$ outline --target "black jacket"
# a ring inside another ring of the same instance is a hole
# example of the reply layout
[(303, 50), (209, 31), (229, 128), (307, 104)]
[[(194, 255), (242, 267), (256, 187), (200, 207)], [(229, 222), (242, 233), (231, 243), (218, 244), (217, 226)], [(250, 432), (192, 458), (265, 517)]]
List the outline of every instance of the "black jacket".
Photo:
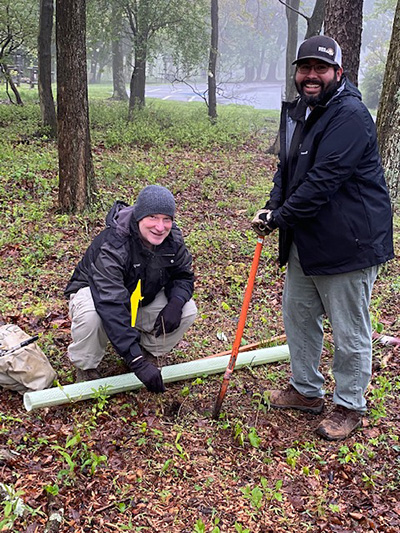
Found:
[(392, 220), (390, 201), (378, 152), (375, 125), (367, 109), (361, 101), (360, 92), (345, 79), (336, 94), (326, 105), (315, 107), (305, 121), (306, 105), (299, 99), (282, 105), (280, 133), (280, 163), (274, 178), (274, 185), (265, 208), (273, 210), (274, 219), (280, 230), (280, 243), (279, 258), (281, 266), (287, 262), (290, 247), (293, 240), (297, 245), (301, 264), (305, 275), (322, 275), (348, 272), (383, 263), (393, 257)]
[(116, 202), (108, 214), (106, 220), (107, 227), (95, 238), (78, 264), (65, 291), (67, 297), (81, 288), (90, 286), (96, 309), (101, 318), (108, 337), (116, 350), (128, 363), (141, 352), (139, 345), (140, 335), (139, 331), (131, 326), (131, 315), (130, 298), (140, 279), (143, 299), (141, 305), (148, 305), (163, 288), (168, 299), (174, 296), (178, 297), (185, 302), (189, 301), (193, 294), (194, 276), (192, 269), (192, 258), (184, 243), (182, 235), (178, 227), (173, 222), (172, 230), (166, 239), (152, 251), (144, 247), (139, 235), (138, 225), (133, 216), (133, 209), (122, 202)]

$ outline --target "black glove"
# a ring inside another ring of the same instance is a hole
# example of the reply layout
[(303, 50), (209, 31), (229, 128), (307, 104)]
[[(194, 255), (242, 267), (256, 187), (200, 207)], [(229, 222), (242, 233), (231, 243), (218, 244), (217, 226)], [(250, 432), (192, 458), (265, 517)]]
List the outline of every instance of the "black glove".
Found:
[(272, 211), (267, 209), (260, 209), (256, 214), (253, 219), (251, 223), (252, 227), (256, 234), (260, 236), (264, 236), (268, 235), (277, 228), (277, 225), (273, 218)]
[(160, 370), (154, 365), (148, 361), (141, 355), (129, 362), (128, 365), (129, 369), (135, 373), (138, 378), (146, 387), (148, 391), (156, 393), (161, 393), (166, 391), (162, 378)]
[(177, 297), (172, 297), (169, 301), (167, 305), (161, 310), (156, 320), (154, 326), (155, 331), (156, 329), (155, 336), (157, 337), (163, 334), (171, 333), (179, 327), (181, 320), (182, 313), (182, 309), (185, 304), (184, 301)]

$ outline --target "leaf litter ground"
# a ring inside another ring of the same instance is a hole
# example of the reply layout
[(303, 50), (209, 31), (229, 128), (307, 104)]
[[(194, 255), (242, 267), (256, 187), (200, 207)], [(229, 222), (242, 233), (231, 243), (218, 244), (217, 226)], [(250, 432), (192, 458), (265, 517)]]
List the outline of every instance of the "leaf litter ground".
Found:
[[(210, 416), (221, 382), (221, 375), (168, 385), (166, 394), (157, 397), (143, 390), (107, 398), (100, 393), (91, 401), (26, 413), (20, 395), (2, 390), (0, 414), (0, 482), (4, 531), (44, 532), (47, 523), (48, 531), (73, 532), (155, 531), (160, 532), (257, 532), (310, 531), (354, 532), (369, 531), (396, 532), (400, 530), (399, 347), (375, 342), (373, 377), (368, 393), (369, 414), (364, 420), (364, 427), (342, 443), (329, 443), (313, 434), (322, 416), (270, 409), (261, 402), (264, 390), (286, 386), (290, 364), (284, 362), (235, 371), (217, 421)], [(83, 216), (62, 217), (56, 212), (56, 190), (47, 193), (47, 216), (37, 224), (30, 205), (43, 200), (44, 194), (35, 178), (14, 177), (7, 206), (9, 230), (22, 220), (23, 234), (0, 249), (2, 301), (8, 302), (0, 316), (3, 323), (15, 323), (30, 334), (41, 334), (39, 343), (55, 368), (61, 385), (74, 382), (74, 373), (66, 357), (70, 331), (67, 306), (61, 294), (77, 261), (95, 234), (103, 228), (105, 214), (115, 198), (132, 201), (143, 186), (156, 181), (171, 188), (177, 198), (178, 220), (194, 258), (199, 319), (170, 356), (167, 365), (227, 351), (233, 342), (255, 244), (248, 222), (253, 212), (264, 204), (277, 160), (265, 154), (265, 138), (257, 137), (239, 147), (209, 150), (177, 149), (156, 150), (132, 147), (129, 156), (117, 149), (109, 150), (100, 145), (94, 147), (96, 172), (99, 177), (110, 163), (135, 168), (167, 169), (159, 181), (150, 174), (128, 182), (123, 175), (102, 183), (96, 210)], [(276, 265), (277, 244), (275, 235), (265, 243), (242, 342), (268, 345), (269, 338), (283, 334), (281, 305), (284, 272)], [(372, 309), (374, 326), (388, 336), (399, 337), (399, 262), (395, 259), (384, 268), (374, 290)], [(322, 360), (327, 392), (325, 414), (332, 408), (331, 337), (328, 323)], [(110, 348), (100, 368), (105, 376), (125, 373), (125, 367)], [(18, 497), (25, 504), (23, 516), (16, 517)], [(42, 244), (51, 234), (57, 241), (47, 247)], [(62, 522), (50, 519), (52, 512), (58, 512)]]

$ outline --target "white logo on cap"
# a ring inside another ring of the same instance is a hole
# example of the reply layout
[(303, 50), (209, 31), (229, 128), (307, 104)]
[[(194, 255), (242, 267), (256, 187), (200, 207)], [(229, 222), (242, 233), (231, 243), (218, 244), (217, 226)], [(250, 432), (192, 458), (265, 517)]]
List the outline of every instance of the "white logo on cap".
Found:
[(318, 51), (324, 52), (331, 56), (333, 56), (335, 52), (334, 51), (332, 48), (327, 48), (320, 46), (319, 48), (318, 46)]

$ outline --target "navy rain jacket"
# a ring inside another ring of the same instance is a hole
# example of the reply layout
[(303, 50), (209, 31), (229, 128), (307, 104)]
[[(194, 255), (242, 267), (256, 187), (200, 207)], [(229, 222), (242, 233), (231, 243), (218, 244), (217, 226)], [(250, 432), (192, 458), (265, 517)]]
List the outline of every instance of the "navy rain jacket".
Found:
[(192, 268), (192, 257), (185, 245), (180, 229), (173, 223), (172, 230), (165, 240), (152, 251), (144, 246), (139, 235), (138, 225), (133, 215), (134, 207), (121, 202), (116, 202), (108, 214), (106, 220), (107, 227), (93, 241), (78, 264), (65, 291), (67, 297), (84, 287), (90, 287), (96, 310), (100, 316), (107, 335), (117, 352), (128, 363), (142, 353), (139, 345), (140, 335), (139, 331), (131, 325), (131, 315), (130, 298), (140, 279), (143, 299), (141, 305), (145, 306), (153, 301), (158, 292), (164, 288), (167, 298), (178, 297), (186, 303), (192, 297), (194, 286), (194, 276)]
[(392, 216), (389, 196), (378, 151), (375, 125), (366, 107), (361, 101), (361, 94), (345, 77), (337, 92), (326, 105), (316, 106), (305, 121), (306, 105), (299, 99), (289, 103), (283, 103), (280, 130), (280, 163), (274, 178), (274, 185), (265, 208), (273, 210), (273, 215), (280, 230), (279, 260), (281, 265), (286, 264), (292, 241), (296, 243), (302, 268), (306, 275), (322, 275), (348, 272), (383, 263), (393, 257)]

